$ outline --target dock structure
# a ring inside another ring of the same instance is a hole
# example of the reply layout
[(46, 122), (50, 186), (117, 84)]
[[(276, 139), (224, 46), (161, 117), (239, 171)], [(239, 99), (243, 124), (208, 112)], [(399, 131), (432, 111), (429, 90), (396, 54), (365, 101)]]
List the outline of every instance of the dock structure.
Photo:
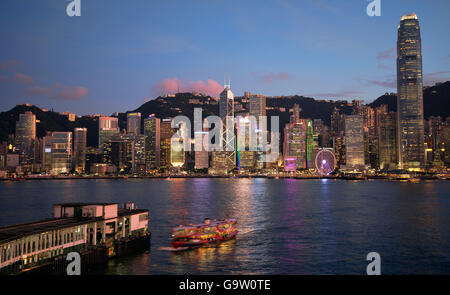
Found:
[(53, 205), (54, 218), (39, 221), (8, 226), (0, 227), (0, 273), (18, 273), (37, 268), (42, 265), (47, 265), (64, 257), (71, 252), (77, 252), (81, 254), (94, 251), (98, 257), (100, 252), (103, 257), (107, 258), (120, 255), (126, 250), (135, 249), (137, 245), (145, 247), (149, 245), (150, 235), (148, 231), (149, 214), (147, 209), (136, 209), (133, 203), (125, 203), (122, 209), (115, 203), (65, 203)]

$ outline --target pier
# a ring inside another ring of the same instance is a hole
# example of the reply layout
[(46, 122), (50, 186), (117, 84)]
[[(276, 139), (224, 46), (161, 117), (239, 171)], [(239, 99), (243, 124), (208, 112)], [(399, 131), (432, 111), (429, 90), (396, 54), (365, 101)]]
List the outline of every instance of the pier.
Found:
[(148, 248), (150, 240), (150, 233), (148, 233), (148, 224), (149, 218), (147, 209), (137, 209), (133, 203), (125, 203), (122, 209), (115, 203), (65, 203), (53, 205), (54, 218), (39, 221), (8, 226), (0, 228), (0, 273), (13, 274), (26, 272), (63, 274), (66, 268), (60, 266), (66, 264), (65, 257), (69, 252), (79, 252), (83, 261), (87, 262), (87, 266), (92, 266), (113, 257), (126, 255), (136, 250)]

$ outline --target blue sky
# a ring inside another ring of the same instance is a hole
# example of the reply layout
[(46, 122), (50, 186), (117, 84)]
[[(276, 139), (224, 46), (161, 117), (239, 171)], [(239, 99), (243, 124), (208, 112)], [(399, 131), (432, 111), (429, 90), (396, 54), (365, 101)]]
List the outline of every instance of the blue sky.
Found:
[(204, 0), (165, 1), (132, 0), (81, 0), (82, 14), (79, 18), (66, 16), (67, 0), (5, 0), (1, 2), (0, 19), (0, 111), (7, 111), (16, 104), (26, 102), (57, 111), (70, 111), (81, 115), (96, 113), (107, 114), (135, 109), (148, 99), (177, 90), (197, 90), (214, 94), (223, 83), (224, 75), (231, 78), (231, 87), (236, 96), (246, 91), (268, 95), (290, 95), (299, 93), (321, 99), (362, 99), (369, 102), (386, 92), (395, 92), (395, 52), (398, 22), (403, 14), (413, 12), (418, 15), (421, 27), (425, 84), (450, 80), (450, 18), (446, 17), (450, 9), (450, 1), (396, 0), (381, 0), (381, 17), (369, 17), (366, 13), (367, 0), (284, 0), (234, 1)]

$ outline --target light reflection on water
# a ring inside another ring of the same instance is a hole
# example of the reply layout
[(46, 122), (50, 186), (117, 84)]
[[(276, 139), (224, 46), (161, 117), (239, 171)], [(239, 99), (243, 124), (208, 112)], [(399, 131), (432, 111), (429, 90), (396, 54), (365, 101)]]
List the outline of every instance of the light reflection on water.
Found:
[[(139, 179), (117, 180), (73, 180), (6, 182), (0, 182), (0, 226), (51, 217), (53, 203), (68, 202), (120, 202), (133, 201), (141, 208), (148, 208), (150, 213), (150, 229), (152, 233), (152, 244), (150, 249), (129, 257), (109, 261), (107, 265), (97, 268), (94, 272), (104, 274), (326, 274), (364, 274), (366, 266), (365, 256), (368, 252), (378, 251), (382, 258), (382, 273), (439, 273), (450, 274), (450, 257), (449, 253), (450, 237), (450, 182), (440, 181), (426, 181), (416, 184), (376, 180), (372, 181), (306, 180), (283, 179)], [(239, 233), (236, 239), (219, 244), (178, 253), (157, 250), (170, 245), (171, 228), (183, 222), (194, 223), (202, 221), (205, 217), (214, 218), (236, 217)]]

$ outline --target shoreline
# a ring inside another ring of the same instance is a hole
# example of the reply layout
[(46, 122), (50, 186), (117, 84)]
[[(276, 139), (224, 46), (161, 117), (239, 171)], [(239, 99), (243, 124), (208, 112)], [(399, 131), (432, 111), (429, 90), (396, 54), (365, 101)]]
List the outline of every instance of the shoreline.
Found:
[[(409, 182), (409, 179), (403, 178), (393, 179), (388, 176), (380, 175), (374, 175), (362, 177), (344, 176), (336, 176), (308, 175), (304, 176), (294, 175), (220, 175), (206, 175), (156, 175), (126, 176), (128, 175), (120, 176), (115, 175), (107, 176), (32, 176), (18, 177), (14, 178), (10, 177), (6, 178), (0, 178), (0, 181), (13, 181), (40, 180), (63, 180), (108, 179), (114, 180), (131, 179), (158, 179), (189, 178), (229, 178), (233, 179), (244, 178), (255, 178), (278, 179), (323, 179), (346, 180), (355, 180), (359, 181), (380, 179), (393, 181), (396, 182)], [(436, 176), (416, 176), (420, 180), (450, 180), (450, 177), (444, 178)]]

